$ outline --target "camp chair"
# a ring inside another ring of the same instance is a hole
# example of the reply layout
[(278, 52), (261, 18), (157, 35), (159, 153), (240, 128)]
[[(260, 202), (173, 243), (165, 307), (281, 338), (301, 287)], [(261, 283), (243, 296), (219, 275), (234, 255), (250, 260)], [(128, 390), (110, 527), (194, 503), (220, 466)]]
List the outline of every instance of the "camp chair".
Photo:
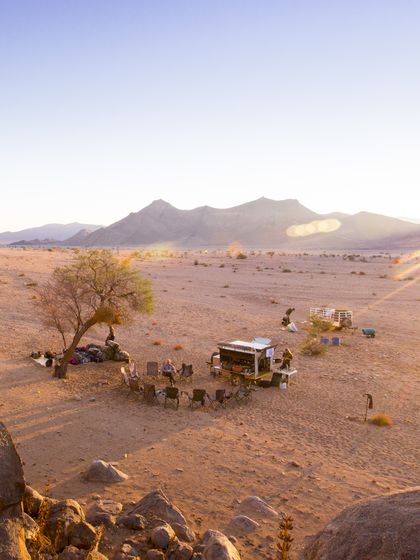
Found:
[(146, 363), (146, 375), (149, 377), (157, 377), (159, 374), (158, 362), (152, 361)]
[(226, 404), (231, 397), (232, 393), (227, 394), (225, 389), (217, 389), (214, 397), (207, 395), (207, 396), (214, 410), (215, 409), (219, 407), (224, 408), (226, 407)]
[(157, 401), (157, 396), (156, 389), (154, 384), (146, 383), (144, 386), (143, 393), (143, 397), (144, 401), (148, 404), (157, 404), (158, 400)]
[(121, 372), (121, 385), (124, 387), (129, 387), (129, 376), (124, 366), (122, 366), (120, 370)]
[(164, 408), (166, 408), (166, 405), (168, 401), (172, 403), (175, 407), (176, 411), (178, 409), (179, 405), (179, 389), (176, 387), (166, 387), (164, 391), (165, 391), (164, 402)]
[(193, 410), (196, 405), (199, 404), (203, 407), (205, 403), (205, 399), (207, 394), (205, 389), (193, 389), (193, 393), (191, 397), (188, 392), (183, 391), (182, 393), (186, 395), (187, 395), (188, 398), (190, 402), (190, 408)]
[(233, 395), (237, 402), (239, 403), (244, 402), (248, 402), (251, 400), (252, 396), (252, 392), (254, 389), (251, 385), (247, 386), (241, 385), (238, 389)]
[(132, 361), (131, 362), (130, 360), (128, 368), (129, 367), (130, 376), (135, 377), (139, 377), (138, 373), (137, 372), (136, 364)]
[(193, 368), (192, 364), (188, 365), (187, 365), (179, 370), (180, 380), (191, 381), (192, 379), (193, 372)]
[(139, 378), (135, 377), (128, 377), (128, 384), (130, 391), (129, 395), (130, 394), (135, 394), (139, 395), (142, 391), (142, 387), (140, 386), (140, 382)]

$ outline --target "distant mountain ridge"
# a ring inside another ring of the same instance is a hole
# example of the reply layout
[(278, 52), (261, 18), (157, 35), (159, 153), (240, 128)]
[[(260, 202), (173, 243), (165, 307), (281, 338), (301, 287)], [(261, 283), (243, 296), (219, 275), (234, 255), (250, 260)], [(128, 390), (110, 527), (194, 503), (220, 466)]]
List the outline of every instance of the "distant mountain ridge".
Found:
[(63, 241), (75, 235), (83, 229), (88, 230), (91, 232), (101, 227), (100, 225), (84, 224), (76, 222), (66, 224), (62, 224), (52, 223), (43, 225), (14, 232), (9, 231), (0, 233), (0, 243), (12, 243), (27, 240), (25, 241), (31, 240), (35, 241), (40, 240), (47, 240), (52, 242), (59, 241)]
[[(205, 206), (189, 210), (178, 209), (160, 198), (136, 213), (132, 213), (107, 227), (100, 228), (84, 238), (80, 245), (91, 247), (168, 245), (183, 248), (227, 247), (231, 242), (238, 242), (249, 248), (265, 247), (299, 249), (297, 248), (345, 249), (395, 247), (418, 246), (420, 241), (420, 225), (397, 219), (366, 212), (350, 215), (337, 212), (323, 215), (306, 208), (295, 199), (289, 199), (277, 201), (263, 197), (234, 207), (221, 209)], [(302, 237), (289, 237), (287, 228), (319, 220), (338, 219), (339, 225), (338, 230)]]
[[(51, 224), (18, 232), (6, 232), (0, 235), (0, 243), (8, 242), (17, 245), (53, 245), (91, 247), (138, 247), (161, 246), (184, 248), (225, 248), (235, 241), (247, 248), (274, 248), (296, 250), (304, 249), (339, 250), (368, 249), (417, 248), (420, 244), (420, 224), (366, 212), (350, 215), (338, 212), (327, 214), (319, 214), (305, 207), (297, 199), (273, 200), (263, 197), (256, 200), (229, 208), (218, 208), (203, 206), (188, 210), (181, 210), (160, 199), (156, 200), (136, 213), (131, 213), (122, 219), (106, 227), (76, 223), (63, 225)], [(315, 222), (326, 223), (325, 220), (336, 220), (336, 229), (303, 236), (290, 236), (290, 230), (299, 230), (299, 226)]]

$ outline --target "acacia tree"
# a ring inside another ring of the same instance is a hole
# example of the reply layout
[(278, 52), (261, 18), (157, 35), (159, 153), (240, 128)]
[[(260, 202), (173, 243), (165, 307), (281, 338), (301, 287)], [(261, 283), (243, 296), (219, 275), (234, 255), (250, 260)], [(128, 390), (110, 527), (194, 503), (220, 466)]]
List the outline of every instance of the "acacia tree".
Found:
[[(37, 290), (38, 297), (36, 303), (43, 322), (46, 326), (57, 330), (61, 335), (64, 346), (64, 356), (57, 372), (57, 377), (66, 377), (68, 364), (75, 350), (85, 333), (96, 324), (118, 325), (127, 323), (135, 313), (151, 313), (153, 309), (153, 297), (150, 281), (142, 277), (139, 272), (130, 266), (131, 259), (118, 260), (110, 250), (89, 250), (76, 256), (69, 265), (57, 268), (53, 271), (51, 279)], [(72, 341), (68, 346), (67, 339)]]

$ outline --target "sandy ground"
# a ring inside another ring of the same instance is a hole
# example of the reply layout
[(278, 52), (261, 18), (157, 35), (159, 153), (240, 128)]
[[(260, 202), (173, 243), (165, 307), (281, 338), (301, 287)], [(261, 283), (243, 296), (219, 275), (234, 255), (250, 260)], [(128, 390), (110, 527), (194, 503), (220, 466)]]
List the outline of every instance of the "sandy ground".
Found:
[[(95, 494), (127, 503), (160, 486), (185, 514), (193, 528), (199, 533), (210, 527), (230, 533), (229, 522), (239, 511), (238, 500), (255, 494), (294, 518), (294, 554), (300, 550), (306, 536), (315, 532), (344, 507), (361, 499), (419, 484), (420, 475), (419, 398), (420, 392), (419, 339), (420, 284), (412, 280), (397, 280), (402, 265), (394, 265), (387, 255), (368, 253), (365, 262), (344, 261), (341, 256), (299, 255), (292, 256), (255, 254), (242, 261), (218, 254), (191, 254), (174, 258), (157, 258), (135, 263), (153, 282), (157, 309), (152, 317), (140, 317), (131, 325), (117, 330), (117, 339), (144, 371), (146, 361), (171, 357), (178, 366), (183, 361), (194, 364), (195, 381), (184, 388), (202, 387), (211, 392), (228, 384), (211, 378), (206, 364), (218, 341), (266, 336), (294, 351), (298, 375), (284, 395), (275, 389), (257, 389), (250, 404), (230, 407), (226, 410), (189, 410), (185, 401), (178, 411), (143, 405), (120, 386), (119, 365), (111, 362), (71, 367), (69, 381), (52, 379), (51, 372), (27, 358), (32, 350), (61, 349), (60, 339), (39, 324), (28, 284), (45, 280), (54, 268), (70, 259), (72, 251), (22, 250), (0, 249), (0, 417), (12, 433), (22, 457), (28, 482), (40, 491), (58, 498), (72, 497), (89, 506)], [(331, 347), (323, 357), (303, 357), (296, 350), (305, 335), (302, 328), (311, 304), (353, 309), (357, 332), (341, 334), (342, 346)], [(243, 559), (274, 559), (277, 522), (268, 520), (252, 535), (238, 538)], [(96, 458), (118, 462), (119, 468), (131, 476), (126, 482), (106, 487), (84, 481), (80, 473)], [(379, 428), (363, 422), (366, 391), (373, 394), (375, 411), (388, 413), (394, 421), (393, 428)], [(300, 330), (294, 334), (280, 330), (282, 314), (291, 305), (297, 309), (292, 317)], [(102, 327), (87, 335), (84, 342), (103, 342), (107, 331)], [(376, 339), (366, 339), (359, 330), (369, 325), (377, 329)], [(175, 352), (174, 344), (181, 344), (184, 348)]]

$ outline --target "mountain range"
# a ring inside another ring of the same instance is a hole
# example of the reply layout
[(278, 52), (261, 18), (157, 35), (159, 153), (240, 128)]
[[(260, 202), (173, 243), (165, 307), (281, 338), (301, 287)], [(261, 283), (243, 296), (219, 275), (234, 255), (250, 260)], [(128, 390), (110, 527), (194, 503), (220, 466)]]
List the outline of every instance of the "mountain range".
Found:
[(38, 240), (40, 243), (47, 242), (65, 241), (66, 240), (80, 232), (80, 230), (88, 230), (90, 233), (102, 226), (83, 224), (76, 222), (65, 224), (52, 223), (41, 226), (26, 229), (14, 232), (8, 231), (0, 233), (0, 244), (11, 243), (22, 241), (34, 241)]
[[(256, 200), (230, 208), (222, 209), (204, 206), (189, 210), (181, 210), (162, 200), (156, 200), (144, 208), (106, 227), (82, 226), (66, 239), (61, 238), (61, 244), (69, 246), (102, 247), (129, 247), (164, 246), (184, 248), (224, 248), (233, 242), (238, 242), (246, 248), (321, 249), (369, 249), (416, 248), (420, 245), (420, 225), (402, 220), (372, 213), (362, 212), (352, 215), (340, 213), (319, 214), (307, 208), (294, 199), (276, 201), (262, 197)], [(305, 236), (295, 235), (304, 232)], [(54, 237), (49, 234), (41, 237)], [(0, 234), (1, 241), (4, 234)]]

